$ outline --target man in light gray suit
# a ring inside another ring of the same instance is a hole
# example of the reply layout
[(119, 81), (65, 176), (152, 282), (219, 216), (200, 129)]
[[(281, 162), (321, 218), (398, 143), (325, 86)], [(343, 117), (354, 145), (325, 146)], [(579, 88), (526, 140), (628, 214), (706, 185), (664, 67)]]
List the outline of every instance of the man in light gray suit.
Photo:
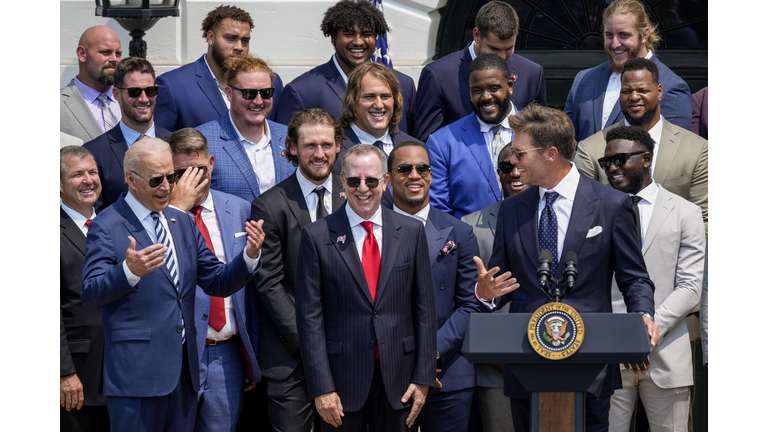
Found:
[[(637, 232), (648, 273), (655, 286), (654, 301), (656, 307), (655, 320), (660, 332), (660, 340), (643, 364), (622, 365), (622, 389), (615, 392), (611, 399), (609, 418), (611, 432), (628, 431), (638, 395), (642, 401), (652, 432), (687, 432), (690, 394), (689, 386), (693, 384), (692, 354), (685, 317), (698, 303), (701, 297), (705, 257), (706, 235), (701, 211), (699, 207), (668, 191), (653, 181), (650, 171), (655, 143), (649, 134), (639, 127), (620, 126), (608, 132), (604, 156), (598, 160), (613, 188), (632, 195), (635, 212), (638, 217)], [(626, 312), (623, 297), (614, 281), (612, 289), (612, 312)]]
[[(501, 364), (475, 364), (475, 394), (480, 408), (483, 430), (487, 432), (514, 432), (509, 398), (503, 394), (503, 373)], [(496, 219), (502, 201), (498, 201), (476, 212), (464, 216), (461, 220), (471, 226), (477, 239), (481, 258), (487, 269), (492, 250), (496, 227)], [(504, 199), (528, 189), (520, 180), (520, 173), (516, 166), (510, 162), (512, 155), (512, 143), (508, 143), (499, 153), (497, 173), (501, 182)], [(508, 313), (508, 304), (493, 313)]]
[(113, 97), (112, 87), (114, 71), (122, 56), (122, 51), (119, 37), (111, 28), (104, 26), (94, 26), (87, 29), (80, 37), (76, 51), (79, 68), (78, 74), (68, 85), (61, 89), (60, 98), (60, 131), (79, 138), (84, 142), (89, 142), (115, 126), (122, 119), (119, 104)]

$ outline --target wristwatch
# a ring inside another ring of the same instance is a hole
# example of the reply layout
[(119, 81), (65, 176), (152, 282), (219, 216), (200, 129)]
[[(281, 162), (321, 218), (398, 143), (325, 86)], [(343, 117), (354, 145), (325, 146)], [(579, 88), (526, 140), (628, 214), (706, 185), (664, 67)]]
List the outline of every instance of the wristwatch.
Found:
[(636, 313), (639, 313), (653, 322), (655, 322), (654, 318), (650, 313), (641, 311), (637, 311)]

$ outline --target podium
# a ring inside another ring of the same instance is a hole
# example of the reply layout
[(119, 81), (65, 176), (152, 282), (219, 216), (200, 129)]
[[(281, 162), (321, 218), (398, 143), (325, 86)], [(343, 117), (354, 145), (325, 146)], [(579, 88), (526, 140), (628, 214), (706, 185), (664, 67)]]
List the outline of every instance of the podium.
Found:
[(461, 354), (472, 363), (502, 363), (508, 365), (526, 390), (531, 391), (531, 432), (583, 432), (585, 419), (584, 408), (585, 393), (605, 364), (642, 363), (652, 349), (642, 315), (635, 313), (614, 314), (610, 313), (580, 313), (584, 323), (584, 338), (581, 346), (576, 353), (564, 359), (554, 360), (543, 357), (534, 350), (529, 341), (526, 333), (532, 313), (487, 314), (477, 313), (470, 316)]

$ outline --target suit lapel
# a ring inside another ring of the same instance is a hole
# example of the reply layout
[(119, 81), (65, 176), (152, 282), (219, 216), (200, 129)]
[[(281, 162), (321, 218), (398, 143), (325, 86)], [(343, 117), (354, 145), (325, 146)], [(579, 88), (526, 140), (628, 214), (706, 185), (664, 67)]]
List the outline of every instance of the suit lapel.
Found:
[(660, 187), (658, 193), (656, 202), (653, 208), (651, 217), (642, 247), (643, 256), (647, 252), (669, 216), (674, 208), (674, 204), (669, 193)]
[(344, 209), (340, 210), (330, 215), (324, 219), (327, 223), (329, 231), (329, 239), (339, 253), (350, 272), (357, 283), (358, 287), (363, 293), (372, 307), (374, 303), (369, 290), (358, 251), (357, 251), (349, 222)]
[(382, 208), (382, 223), (383, 227), (382, 232), (382, 252), (377, 290), (377, 298), (381, 299), (387, 287), (388, 281), (395, 263), (400, 248), (401, 238), (400, 230), (401, 226), (394, 216), (394, 212), (388, 209)]
[(459, 63), (459, 67), (461, 78), (466, 86), (467, 90), (469, 87), (469, 79), (468, 81), (469, 66), (472, 60), (471, 54), (469, 50), (473, 49), (472, 48), (472, 41), (465, 48), (461, 57), (461, 62)]
[[(538, 234), (538, 223), (537, 218), (539, 195), (539, 187), (530, 188), (531, 191), (525, 200), (519, 200), (519, 205), (514, 206), (513, 210), (517, 216), (518, 224), (523, 223), (520, 229), (521, 243), (532, 266), (538, 266), (539, 249)], [(507, 226), (514, 226), (507, 223)]]
[[(594, 95), (595, 99), (593, 105), (593, 121), (596, 130), (601, 130), (603, 110), (603, 107), (605, 99), (607, 85), (611, 74), (610, 68), (607, 62), (600, 66), (601, 68), (601, 73), (597, 81), (593, 87), (595, 91)], [(613, 113), (618, 105), (618, 99), (615, 107), (613, 108), (611, 116), (613, 116)], [(610, 118), (606, 125), (611, 125)]]
[(214, 190), (210, 190), (214, 204), (215, 212), (222, 238), (222, 242), (225, 249), (225, 257), (228, 263), (236, 256), (237, 251), (234, 250), (234, 233), (235, 225), (234, 216), (231, 211), (226, 198), (218, 194)]
[(453, 227), (451, 226), (445, 226), (439, 215), (435, 214), (440, 211), (433, 207), (430, 207), (429, 215), (425, 227), (425, 231), (427, 239), (431, 267), (435, 264), (441, 248), (448, 241), (448, 237), (452, 231)]
[(496, 200), (501, 199), (500, 188), (495, 174), (493, 170), (491, 158), (477, 119), (476, 115), (471, 115), (462, 126), (462, 142), (467, 146), (474, 158), (494, 195)]
[(346, 194), (339, 176), (335, 174), (331, 174), (332, 176), (332, 212), (334, 212), (341, 208), (346, 201)]
[[(580, 178), (572, 209), (566, 236), (561, 253), (568, 251), (573, 251), (578, 255), (588, 232), (596, 215), (598, 201), (593, 189), (586, 176), (580, 174)], [(562, 275), (563, 266), (558, 266), (558, 275)]]
[(85, 256), (86, 241), (86, 237), (64, 210), (60, 208), (60, 225), (62, 234)]
[(284, 187), (283, 192), (288, 206), (298, 223), (299, 227), (303, 227), (311, 223), (311, 217), (308, 210), (305, 198), (297, 179), (295, 172), (293, 175), (289, 176), (283, 187)]
[[(179, 224), (175, 217), (170, 216), (167, 209), (162, 212), (165, 216), (168, 228), (172, 237), (174, 247), (174, 251), (179, 279), (179, 287), (180, 289), (185, 286), (184, 276), (185, 274), (185, 270), (184, 263), (181, 257), (183, 252), (194, 245), (187, 245), (184, 240), (184, 237)], [(163, 265), (161, 268), (168, 279), (173, 286), (173, 279), (168, 270), (167, 265)], [(197, 285), (195, 280), (193, 287)], [(197, 254), (196, 249), (193, 254)]]
[(67, 98), (63, 100), (64, 105), (72, 112), (74, 118), (84, 129), (88, 134), (91, 140), (101, 135), (101, 129), (76, 85), (73, 78), (68, 85), (60, 93)]
[(205, 62), (205, 54), (196, 62), (195, 71), (197, 78), (197, 85), (209, 101), (214, 109), (221, 118), (227, 113), (227, 108), (219, 89), (210, 72)]
[(658, 152), (655, 167), (652, 174), (654, 181), (659, 184), (663, 184), (671, 170), (680, 146), (680, 140), (679, 131), (674, 131), (666, 120), (663, 120), (663, 129), (659, 145), (657, 146)]
[(247, 184), (254, 196), (260, 195), (259, 184), (250, 161), (243, 147), (240, 142), (234, 126), (229, 118), (222, 119), (222, 136), (220, 137), (223, 143), (223, 147), (245, 179)]
[(343, 78), (340, 74), (333, 62), (333, 57), (325, 66), (325, 70), (324, 72), (326, 79), (327, 77), (326, 83), (337, 96), (341, 102), (346, 91), (346, 84)]
[(275, 127), (276, 123), (272, 122), (271, 120), (267, 120), (267, 124), (269, 125), (271, 137), (270, 140), (270, 145), (272, 152), (273, 161), (276, 177), (276, 184), (279, 183), (290, 176), (294, 168), (290, 162), (284, 157), (285, 149), (280, 147), (279, 143), (285, 143), (285, 134), (283, 130), (279, 130)]
[(498, 214), (500, 209), (500, 205), (495, 205), (497, 206), (492, 206), (486, 207), (487, 210), (481, 213), (481, 217), (483, 217), (483, 222), (487, 221), (491, 233), (491, 237), (495, 237), (496, 225)]
[(128, 147), (124, 136), (120, 128), (120, 123), (106, 133), (110, 143), (110, 148), (113, 154), (117, 160), (120, 167), (124, 169), (123, 163), (126, 151)]

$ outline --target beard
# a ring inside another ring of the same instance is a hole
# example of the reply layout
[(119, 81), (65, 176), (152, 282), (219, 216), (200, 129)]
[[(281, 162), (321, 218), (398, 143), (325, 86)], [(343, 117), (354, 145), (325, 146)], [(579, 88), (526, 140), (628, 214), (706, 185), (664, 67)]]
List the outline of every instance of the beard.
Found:
[(311, 181), (316, 182), (325, 181), (331, 173), (334, 167), (335, 162), (337, 153), (334, 153), (333, 157), (327, 159), (327, 165), (324, 169), (319, 171), (310, 169), (311, 161), (305, 163), (299, 159), (299, 166), (301, 173), (305, 175), (305, 177)]
[(618, 190), (625, 193), (630, 193), (635, 194), (640, 191), (643, 187), (644, 177), (645, 175), (642, 169), (630, 174), (623, 172), (628, 181), (626, 186), (620, 188), (613, 186)]
[(657, 101), (655, 106), (651, 107), (646, 107), (646, 111), (642, 115), (635, 117), (628, 115), (628, 113), (623, 113), (626, 120), (632, 126), (642, 127), (650, 124), (657, 112), (659, 106), (659, 102)]
[(214, 61), (224, 72), (228, 71), (229, 62), (231, 61), (231, 57), (226, 56), (221, 48), (214, 42), (212, 49), (212, 56)]
[(502, 100), (493, 97), (494, 102), (499, 106), (498, 111), (496, 115), (490, 118), (486, 118), (479, 108), (475, 104), (471, 104), (473, 112), (485, 123), (493, 125), (501, 123), (508, 115), (511, 107), (511, 102), (510, 95), (509, 92), (507, 96)]
[(624, 63), (629, 59), (638, 57), (640, 51), (643, 46), (638, 39), (638, 44), (634, 48), (628, 52), (629, 54), (624, 62), (620, 64), (616, 63), (610, 50), (605, 48), (604, 49), (608, 57), (609, 62), (609, 66), (611, 71), (619, 74), (623, 71)]
[(106, 87), (112, 86), (114, 82), (114, 70), (108, 71), (102, 69), (98, 78), (97, 77), (97, 81), (101, 84)]

